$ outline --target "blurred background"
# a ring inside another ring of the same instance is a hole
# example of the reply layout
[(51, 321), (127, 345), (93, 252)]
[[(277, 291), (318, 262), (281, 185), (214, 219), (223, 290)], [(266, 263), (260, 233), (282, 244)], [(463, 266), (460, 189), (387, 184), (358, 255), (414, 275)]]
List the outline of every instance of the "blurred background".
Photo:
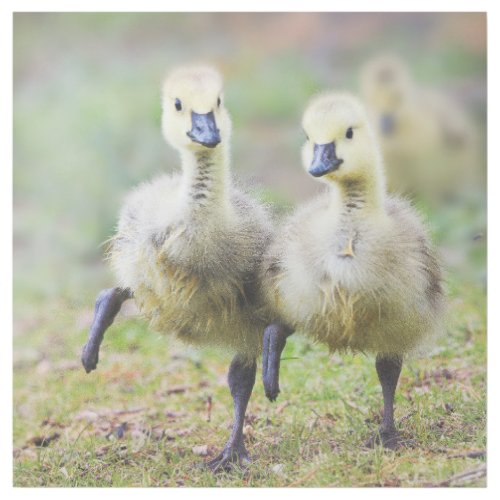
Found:
[[(133, 318), (133, 306), (126, 306), (104, 342), (99, 370), (86, 376), (79, 361), (98, 291), (114, 284), (103, 257), (103, 244), (113, 233), (123, 197), (133, 186), (160, 173), (178, 168), (177, 154), (163, 141), (160, 130), (160, 90), (163, 77), (176, 64), (206, 60), (219, 67), (225, 78), (225, 102), (234, 122), (232, 169), (240, 182), (282, 215), (323, 188), (302, 169), (300, 151), (304, 138), (300, 123), (305, 104), (316, 92), (332, 88), (352, 91), (364, 99), (384, 153), (389, 187), (411, 198), (426, 219), (445, 263), (451, 321), (432, 357), (409, 365), (400, 384), (402, 408), (415, 428), (423, 450), (409, 452), (397, 473), (398, 484), (417, 485), (462, 471), (467, 466), (456, 450), (485, 447), (486, 291), (486, 15), (470, 13), (219, 13), (91, 14), (23, 13), (14, 15), (14, 430), (15, 482), (19, 485), (177, 485), (194, 457), (185, 451), (209, 438), (209, 456), (221, 445), (232, 415), (225, 381), (227, 365), (214, 355), (203, 355), (149, 331), (144, 323)], [(263, 455), (262, 464), (284, 461), (290, 477), (272, 482), (265, 474), (256, 485), (282, 485), (304, 475), (312, 459), (285, 454), (290, 441), (318, 413), (345, 415), (334, 422), (338, 441), (349, 435), (354, 461), (346, 468), (344, 455), (325, 451), (324, 478), (312, 477), (310, 485), (330, 485), (334, 477), (345, 474), (338, 484), (397, 485), (390, 472), (366, 474), (354, 451), (370, 417), (376, 423), (380, 395), (372, 360), (364, 357), (331, 356), (299, 337), (288, 342), (283, 372), (283, 396), (292, 402), (287, 410), (268, 405), (257, 383), (248, 423), (263, 438), (253, 442), (252, 450)], [(177, 425), (180, 437), (160, 441), (166, 452), (157, 453), (154, 439), (137, 461), (127, 454), (128, 465), (103, 458), (115, 421), (126, 410), (137, 407), (135, 431), (163, 426), (171, 433)], [(193, 471), (180, 481), (192, 485), (214, 485), (214, 479)], [(184, 461), (165, 481), (165, 456)], [(275, 444), (268, 445), (270, 419), (280, 425)], [(214, 403), (212, 424), (203, 421), (207, 400)], [(145, 480), (141, 473), (157, 467), (157, 477)], [(320, 428), (316, 446), (330, 446)], [(393, 472), (393, 457), (380, 465)], [(342, 404), (354, 394), (356, 403)]]
[[(253, 14), (238, 13), (178, 14), (15, 14), (14, 37), (14, 291), (16, 320), (20, 320), (45, 301), (66, 299), (68, 308), (91, 303), (98, 289), (113, 282), (102, 260), (102, 243), (112, 234), (123, 196), (133, 185), (178, 165), (177, 154), (164, 143), (160, 131), (160, 87), (164, 74), (176, 64), (206, 59), (218, 66), (226, 77), (225, 100), (234, 122), (233, 171), (263, 199), (287, 210), (315, 193), (321, 187), (302, 171), (299, 150), (304, 137), (299, 122), (307, 99), (316, 92), (330, 87), (361, 93), (363, 67), (389, 50), (405, 66), (414, 86), (439, 92), (464, 113), (477, 132), (479, 156), (467, 166), (469, 177), (464, 182), (468, 196), (458, 196), (441, 204), (425, 198), (425, 188), (409, 194), (430, 219), (436, 240), (441, 244), (451, 273), (485, 282), (485, 214), (486, 16), (482, 14), (289, 13)], [(448, 183), (456, 176), (444, 169)]]

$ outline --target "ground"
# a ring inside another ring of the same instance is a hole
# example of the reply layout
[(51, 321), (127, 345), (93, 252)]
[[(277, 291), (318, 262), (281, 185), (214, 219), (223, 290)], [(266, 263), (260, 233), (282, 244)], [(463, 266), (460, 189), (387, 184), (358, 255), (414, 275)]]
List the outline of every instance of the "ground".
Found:
[(92, 311), (80, 312), (76, 318), (70, 304), (60, 302), (42, 310), (16, 339), (14, 389), (14, 485), (19, 486), (392, 486), (460, 485), (477, 486), (485, 485), (486, 414), (485, 327), (483, 291), (468, 288), (456, 291), (451, 305), (454, 324), (430, 357), (412, 360), (404, 367), (396, 397), (396, 419), (404, 437), (414, 439), (414, 446), (397, 452), (363, 449), (363, 442), (376, 428), (381, 416), (381, 394), (371, 356), (328, 355), (323, 347), (311, 345), (301, 337), (291, 338), (282, 357), (282, 392), (275, 404), (267, 402), (259, 377), (247, 413), (245, 432), (253, 463), (248, 470), (215, 475), (199, 466), (217, 453), (227, 438), (231, 422), (231, 399), (226, 384), (227, 359), (216, 352), (188, 350), (168, 337), (151, 333), (140, 319), (124, 316), (113, 326), (104, 342), (98, 370), (87, 375), (78, 361)]

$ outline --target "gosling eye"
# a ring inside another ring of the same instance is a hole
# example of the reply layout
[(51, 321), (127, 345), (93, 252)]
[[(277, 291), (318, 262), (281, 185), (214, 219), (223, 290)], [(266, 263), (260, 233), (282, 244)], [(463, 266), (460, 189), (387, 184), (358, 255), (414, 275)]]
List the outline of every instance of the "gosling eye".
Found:
[(182, 104), (180, 100), (181, 99), (176, 98), (175, 101), (175, 107), (177, 111), (181, 111), (182, 109)]
[(219, 95), (217, 102), (217, 107), (220, 107), (221, 103), (221, 99)]
[(347, 139), (352, 139), (353, 137), (353, 131), (352, 127), (350, 127), (346, 130), (346, 134), (345, 135)]

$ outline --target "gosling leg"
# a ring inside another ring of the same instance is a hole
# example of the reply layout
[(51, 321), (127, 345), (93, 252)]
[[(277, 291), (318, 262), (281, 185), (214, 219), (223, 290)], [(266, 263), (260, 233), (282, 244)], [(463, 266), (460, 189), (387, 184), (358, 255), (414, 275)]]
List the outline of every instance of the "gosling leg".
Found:
[(233, 359), (231, 363), (228, 375), (228, 384), (233, 398), (234, 410), (234, 418), (232, 431), (229, 439), (220, 454), (212, 460), (207, 463), (208, 467), (215, 472), (219, 470), (230, 470), (234, 464), (242, 466), (248, 465), (251, 461), (244, 444), (243, 428), (245, 415), (248, 402), (250, 398), (255, 381), (256, 373), (256, 360), (246, 358), (238, 353)]
[(266, 396), (271, 402), (275, 401), (280, 391), (279, 386), (279, 380), (280, 360), (281, 354), (286, 344), (286, 340), (293, 332), (282, 325), (276, 324), (271, 324), (265, 329), (263, 337), (263, 362), (262, 374), (264, 387)]
[(128, 289), (117, 288), (102, 289), (97, 298), (95, 306), (93, 322), (90, 329), (87, 342), (84, 346), (81, 359), (86, 372), (89, 373), (96, 368), (98, 361), (99, 349), (106, 330), (113, 322), (116, 315), (119, 311), (124, 301), (132, 297), (132, 292)]
[(384, 406), (383, 418), (378, 433), (367, 444), (371, 447), (378, 443), (389, 449), (397, 449), (400, 445), (400, 436), (396, 429), (394, 421), (394, 397), (396, 388), (402, 367), (402, 357), (395, 355), (385, 354), (379, 353), (376, 358), (376, 368), (379, 380), (382, 387)]

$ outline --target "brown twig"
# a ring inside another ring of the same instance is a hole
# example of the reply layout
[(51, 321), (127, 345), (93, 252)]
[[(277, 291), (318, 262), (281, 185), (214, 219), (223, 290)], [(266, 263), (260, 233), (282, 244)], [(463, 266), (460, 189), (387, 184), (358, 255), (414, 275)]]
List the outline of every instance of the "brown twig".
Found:
[(484, 458), (486, 455), (486, 450), (470, 450), (470, 451), (459, 453), (453, 455), (449, 455), (448, 458)]
[(423, 486), (430, 487), (443, 487), (450, 486), (454, 483), (461, 483), (481, 478), (486, 476), (486, 464), (478, 468), (463, 472), (464, 473), (457, 474), (445, 480), (433, 483), (427, 483)]
[(275, 411), (276, 414), (278, 414), (282, 413), (284, 409), (290, 405), (290, 402), (287, 400), (286, 400), (278, 406)]
[(316, 468), (317, 469), (313, 469), (310, 471), (304, 476), (289, 484), (288, 487), (295, 487), (303, 483), (309, 479), (314, 476), (318, 469)]
[(112, 413), (116, 415), (120, 415), (131, 414), (139, 413), (144, 411), (147, 409), (144, 407), (139, 407), (137, 408), (128, 409), (120, 410), (112, 410), (111, 414)]
[(211, 420), (212, 402), (212, 397), (210, 394), (207, 398), (206, 406), (207, 412), (207, 422), (210, 422)]

